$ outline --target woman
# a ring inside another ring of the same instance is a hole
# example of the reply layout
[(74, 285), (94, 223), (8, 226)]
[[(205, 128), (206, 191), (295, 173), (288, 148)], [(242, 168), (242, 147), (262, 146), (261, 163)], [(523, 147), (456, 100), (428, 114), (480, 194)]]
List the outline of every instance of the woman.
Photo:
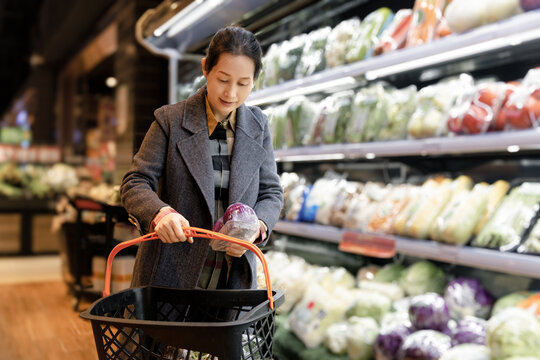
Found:
[(256, 288), (256, 263), (254, 254), (237, 245), (226, 245), (225, 252), (212, 250), (209, 240), (185, 238), (182, 228), (189, 226), (210, 229), (229, 204), (240, 202), (253, 208), (260, 222), (260, 229), (247, 240), (263, 246), (278, 218), (282, 205), (283, 197), (273, 153), (271, 136), (266, 118), (259, 108), (243, 105), (261, 69), (261, 47), (253, 34), (239, 27), (226, 27), (215, 34), (201, 63), (208, 84), (185, 101), (161, 107), (155, 111), (155, 120), (151, 125), (138, 152), (134, 157), (131, 167), (124, 177), (121, 189), (122, 203), (143, 232), (156, 231), (161, 240), (142, 243), (138, 251), (132, 286), (152, 285), (180, 288)]

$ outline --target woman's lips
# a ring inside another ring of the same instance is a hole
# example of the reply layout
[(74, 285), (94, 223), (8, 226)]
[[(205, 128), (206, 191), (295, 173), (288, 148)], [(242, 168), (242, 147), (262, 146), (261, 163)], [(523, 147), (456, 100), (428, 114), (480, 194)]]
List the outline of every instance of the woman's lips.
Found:
[(222, 105), (229, 107), (234, 105), (236, 103), (234, 102), (229, 102), (224, 100), (220, 98), (220, 103), (221, 101)]

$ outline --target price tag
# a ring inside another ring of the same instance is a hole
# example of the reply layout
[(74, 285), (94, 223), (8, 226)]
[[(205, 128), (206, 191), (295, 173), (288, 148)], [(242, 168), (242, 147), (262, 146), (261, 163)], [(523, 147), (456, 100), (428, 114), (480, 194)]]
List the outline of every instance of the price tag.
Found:
[(373, 257), (382, 258), (391, 258), (396, 254), (395, 245), (395, 240), (389, 236), (351, 232), (344, 232), (338, 248), (342, 251), (352, 253)]

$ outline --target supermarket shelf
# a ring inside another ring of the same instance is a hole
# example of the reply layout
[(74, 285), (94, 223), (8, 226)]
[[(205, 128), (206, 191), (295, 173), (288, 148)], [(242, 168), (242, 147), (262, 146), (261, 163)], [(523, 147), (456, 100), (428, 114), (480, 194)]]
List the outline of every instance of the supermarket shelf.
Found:
[(315, 161), (365, 158), (370, 159), (381, 157), (420, 156), (452, 154), (503, 152), (515, 152), (521, 150), (540, 150), (540, 128), (524, 130), (448, 137), (406, 140), (350, 144), (336, 144), (316, 146), (299, 147), (275, 151), (276, 161), (288, 162), (305, 161)]
[[(484, 269), (540, 279), (540, 256), (501, 252), (496, 250), (464, 246), (462, 247), (438, 243), (433, 241), (421, 240), (400, 237), (388, 236), (395, 240), (396, 252), (406, 255), (438, 261)], [(304, 237), (334, 243), (340, 243), (345, 230), (334, 227), (286, 221), (280, 221), (274, 226), (274, 231), (290, 235)]]
[[(426, 69), (432, 66), (478, 57), (493, 57), (493, 52), (498, 52), (497, 58), (518, 48), (527, 53), (528, 43), (532, 41), (536, 42), (540, 41), (540, 35), (538, 31), (538, 23), (540, 23), (540, 11), (533, 11), (524, 13), (502, 21), (486, 25), (461, 34), (455, 34), (421, 46), (394, 51), (384, 55), (326, 70), (306, 78), (288, 81), (281, 84), (253, 92), (245, 103), (249, 105), (260, 105), (283, 101), (293, 96), (325, 91), (335, 91), (336, 89), (350, 87), (359, 79), (370, 81), (392, 75), (418, 69)], [(507, 61), (511, 61), (510, 55)]]

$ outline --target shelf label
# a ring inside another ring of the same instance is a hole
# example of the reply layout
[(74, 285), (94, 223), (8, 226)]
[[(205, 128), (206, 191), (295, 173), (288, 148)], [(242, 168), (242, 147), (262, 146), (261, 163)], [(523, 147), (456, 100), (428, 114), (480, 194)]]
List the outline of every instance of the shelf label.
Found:
[(344, 232), (338, 248), (342, 251), (367, 256), (381, 258), (392, 258), (396, 252), (394, 238), (389, 236), (351, 232)]

